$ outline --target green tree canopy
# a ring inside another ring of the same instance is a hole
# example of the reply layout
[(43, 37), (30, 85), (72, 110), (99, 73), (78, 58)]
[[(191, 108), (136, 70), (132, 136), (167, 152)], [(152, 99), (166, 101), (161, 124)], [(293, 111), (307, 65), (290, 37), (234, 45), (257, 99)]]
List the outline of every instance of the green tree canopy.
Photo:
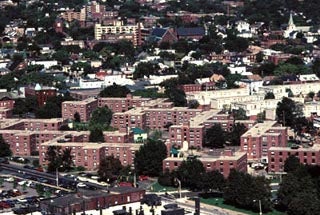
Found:
[(101, 160), (99, 165), (98, 174), (101, 180), (108, 182), (112, 177), (118, 176), (123, 167), (119, 159), (114, 157), (113, 155), (111, 156), (107, 156), (103, 159)]
[(244, 124), (238, 122), (233, 125), (232, 129), (227, 135), (227, 139), (230, 145), (236, 146), (240, 146), (240, 139), (243, 134), (248, 130)]
[(97, 107), (92, 113), (91, 120), (90, 118), (89, 126), (90, 128), (97, 127), (101, 128), (102, 130), (108, 128), (111, 122), (112, 118), (112, 114), (113, 114), (111, 110), (107, 107)]
[(282, 125), (289, 126), (295, 128), (299, 124), (299, 120), (303, 117), (302, 104), (296, 102), (286, 97), (284, 97), (277, 105), (276, 113), (278, 122), (284, 124)]
[(143, 76), (150, 77), (148, 76), (152, 75), (158, 74), (158, 71), (160, 68), (158, 64), (150, 62), (142, 62), (137, 65), (133, 74), (133, 79), (137, 79), (145, 77)]
[(5, 142), (1, 134), (0, 137), (0, 157), (4, 157), (11, 156), (12, 154), (12, 152), (10, 148), (10, 145)]
[(211, 128), (207, 129), (205, 135), (206, 138), (204, 146), (212, 148), (223, 148), (226, 142), (226, 134), (220, 124), (214, 124)]
[(112, 86), (109, 86), (103, 89), (99, 94), (100, 97), (126, 97), (130, 92), (130, 91), (127, 87), (118, 85), (115, 83), (114, 82)]
[(291, 155), (285, 160), (284, 167), (284, 171), (288, 173), (290, 172), (294, 172), (295, 171), (301, 166), (299, 158), (295, 157), (297, 156)]
[(105, 142), (105, 141), (102, 128), (101, 128), (97, 126), (94, 126), (90, 128), (89, 142)]
[(160, 140), (156, 140), (148, 139), (146, 143), (140, 147), (140, 149), (136, 152), (134, 161), (136, 170), (140, 174), (152, 176), (158, 176), (162, 171), (162, 162), (167, 156), (167, 149), (165, 144)]
[(237, 207), (254, 209), (255, 211), (259, 211), (259, 205), (257, 200), (261, 200), (262, 210), (267, 211), (271, 209), (271, 201), (270, 203), (271, 191), (269, 185), (269, 181), (262, 177), (254, 177), (246, 173), (235, 171), (237, 170), (231, 170), (224, 190), (224, 198), (226, 203), (233, 205)]
[[(181, 182), (181, 183), (183, 187), (187, 187), (192, 190), (196, 190), (201, 189), (203, 188), (201, 184), (199, 181), (203, 176), (201, 175), (205, 174), (205, 169), (201, 161), (195, 158), (191, 158), (183, 161), (182, 162), (178, 168), (175, 173)], [(204, 182), (205, 184), (205, 179)]]
[(264, 98), (265, 100), (268, 99), (275, 99), (275, 95), (271, 92), (267, 92)]

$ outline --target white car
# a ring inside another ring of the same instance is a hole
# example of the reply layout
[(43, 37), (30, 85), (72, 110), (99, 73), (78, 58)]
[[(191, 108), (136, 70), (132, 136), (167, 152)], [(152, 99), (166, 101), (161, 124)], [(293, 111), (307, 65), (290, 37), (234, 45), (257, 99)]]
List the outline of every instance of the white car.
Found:
[(79, 188), (85, 188), (87, 185), (84, 183), (78, 183), (77, 186)]
[(21, 181), (17, 183), (19, 184), (18, 185), (22, 186), (28, 183), (26, 182), (28, 181)]
[(4, 179), (4, 181), (9, 182), (14, 182), (15, 178), (14, 180), (14, 177), (11, 177)]

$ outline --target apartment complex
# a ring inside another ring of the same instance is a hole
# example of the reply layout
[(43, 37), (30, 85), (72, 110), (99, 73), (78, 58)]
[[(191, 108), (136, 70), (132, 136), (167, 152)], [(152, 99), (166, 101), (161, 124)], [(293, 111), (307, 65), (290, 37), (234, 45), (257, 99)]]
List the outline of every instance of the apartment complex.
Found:
[(233, 150), (227, 150), (221, 151), (213, 151), (203, 152), (199, 153), (195, 152), (191, 155), (185, 155), (182, 157), (170, 157), (166, 158), (163, 162), (163, 172), (167, 169), (171, 171), (175, 170), (180, 166), (182, 162), (187, 160), (196, 158), (201, 161), (207, 172), (217, 170), (226, 178), (228, 177), (231, 169), (235, 169), (243, 172), (247, 172), (247, 153)]
[(241, 136), (241, 151), (246, 152), (249, 160), (261, 160), (268, 163), (268, 154), (269, 148), (274, 147), (286, 147), (288, 139), (287, 131), (287, 127), (282, 127), (278, 126), (276, 121), (266, 121), (262, 123), (258, 123)]
[(320, 144), (316, 144), (310, 147), (301, 147), (297, 148), (291, 147), (270, 147), (268, 153), (268, 168), (269, 172), (279, 173), (284, 171), (284, 164), (287, 158), (291, 155), (293, 155), (297, 157), (302, 164), (316, 165), (320, 165)]
[(102, 143), (80, 142), (74, 142), (66, 140), (62, 141), (58, 138), (49, 141), (42, 144), (39, 150), (39, 160), (41, 165), (46, 165), (48, 161), (45, 158), (45, 156), (49, 146), (53, 146), (60, 147), (62, 150), (67, 149), (71, 149), (71, 154), (73, 157), (73, 162), (75, 166), (81, 166), (85, 167), (89, 171), (97, 170), (101, 161), (106, 156), (113, 156), (120, 160), (121, 164), (125, 166), (133, 164), (135, 152), (140, 148), (141, 144), (133, 143)]
[(78, 113), (79, 113), (80, 117), (80, 119), (82, 122), (86, 122), (90, 120), (92, 112), (98, 107), (98, 100), (94, 98), (87, 98), (87, 99), (80, 101), (66, 101), (62, 103), (62, 118), (65, 119), (74, 119), (75, 114)]
[(141, 33), (141, 29), (143, 29), (143, 27), (141, 23), (124, 25), (123, 21), (114, 20), (112, 25), (107, 25), (95, 24), (94, 29), (94, 35), (96, 40), (106, 40), (109, 42), (114, 42), (118, 41), (120, 36), (125, 38), (120, 38), (122, 39), (126, 39), (130, 40), (133, 44), (135, 46), (140, 45), (142, 42)]
[(130, 94), (128, 94), (126, 98), (113, 98), (107, 97), (109, 98), (104, 98), (102, 97), (98, 98), (98, 106), (101, 107), (107, 106), (110, 109), (115, 113), (119, 112), (123, 112), (127, 111), (132, 108), (143, 107), (150, 101), (151, 101), (151, 98), (143, 98), (139, 96), (133, 96)]

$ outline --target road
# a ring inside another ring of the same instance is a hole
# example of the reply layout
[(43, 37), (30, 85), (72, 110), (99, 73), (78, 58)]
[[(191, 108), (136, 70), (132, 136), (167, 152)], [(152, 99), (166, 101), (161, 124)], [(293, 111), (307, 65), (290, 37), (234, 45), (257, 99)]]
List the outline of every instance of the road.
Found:
[[(247, 215), (244, 213), (238, 212), (226, 209), (221, 208), (216, 206), (200, 203), (200, 214), (203, 215)], [(172, 198), (168, 198), (164, 196), (161, 196), (162, 200), (169, 203), (176, 203), (181, 207), (186, 209), (187, 210), (194, 211), (195, 209), (195, 202), (192, 200), (188, 200), (187, 198), (177, 199)]]
[[(59, 189), (63, 189), (63, 187), (61, 187), (61, 182), (67, 182), (76, 184), (76, 182), (72, 179), (65, 177), (61, 175), (58, 176), (59, 180), (59, 187), (56, 186), (56, 179), (57, 179), (55, 174), (51, 174), (30, 169), (21, 167), (22, 166), (11, 164), (1, 164), (2, 169), (13, 173), (11, 174), (21, 178), (27, 178), (28, 175), (37, 179), (41, 178), (49, 180), (48, 181), (48, 185), (55, 187)], [(94, 188), (102, 190), (107, 189), (107, 187), (99, 185), (94, 183), (88, 182), (83, 182), (87, 185)], [(70, 191), (70, 189), (67, 190)]]

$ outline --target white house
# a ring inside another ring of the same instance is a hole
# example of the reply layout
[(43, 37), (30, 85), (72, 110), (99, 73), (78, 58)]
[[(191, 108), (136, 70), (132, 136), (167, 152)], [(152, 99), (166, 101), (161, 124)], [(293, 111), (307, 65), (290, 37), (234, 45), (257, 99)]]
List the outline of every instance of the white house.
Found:
[(47, 61), (32, 61), (31, 60), (30, 65), (43, 65), (45, 69), (48, 69), (53, 66), (57, 66), (58, 65), (58, 61), (54, 60), (51, 60)]

